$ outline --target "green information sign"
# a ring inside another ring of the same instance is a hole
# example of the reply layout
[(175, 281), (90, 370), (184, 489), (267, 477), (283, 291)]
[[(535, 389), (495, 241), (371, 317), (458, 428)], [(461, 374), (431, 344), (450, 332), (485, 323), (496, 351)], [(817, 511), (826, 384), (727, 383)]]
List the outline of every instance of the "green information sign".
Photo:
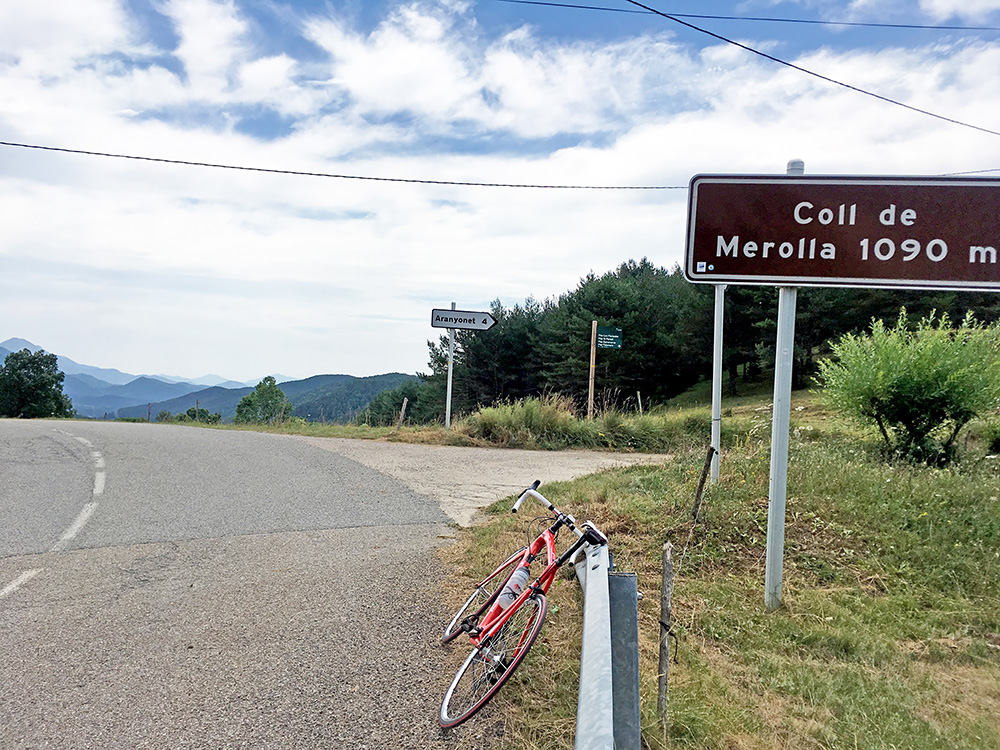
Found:
[(596, 347), (603, 349), (622, 349), (622, 328), (597, 326)]

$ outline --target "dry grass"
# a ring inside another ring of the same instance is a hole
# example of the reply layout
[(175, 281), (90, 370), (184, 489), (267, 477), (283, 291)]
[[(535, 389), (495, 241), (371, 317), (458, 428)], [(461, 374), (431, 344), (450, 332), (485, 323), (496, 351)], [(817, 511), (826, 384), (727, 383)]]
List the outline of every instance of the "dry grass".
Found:
[[(639, 609), (643, 747), (655, 749), (887, 748), (995, 750), (1000, 744), (1000, 538), (1000, 473), (971, 456), (963, 469), (944, 471), (883, 463), (877, 445), (816, 404), (809, 394), (798, 394), (793, 404), (793, 456), (790, 464), (783, 609), (768, 613), (763, 606), (763, 569), (767, 508), (769, 409), (762, 402), (737, 405), (742, 419), (761, 422), (760, 436), (750, 430), (726, 449), (720, 483), (707, 492), (702, 522), (692, 530), (690, 507), (704, 456), (701, 450), (680, 451), (670, 466), (629, 468), (541, 487), (546, 496), (579, 518), (591, 518), (609, 534), (618, 569), (636, 571), (644, 597)], [(560, 608), (547, 624), (539, 650), (498, 698), (499, 712), (508, 717), (501, 748), (571, 748), (573, 741), (581, 605), (575, 585), (567, 582), (551, 591)], [(481, 574), (506, 550), (524, 543), (523, 520), (508, 517), (509, 501), (498, 503), (485, 526), (460, 533), (460, 542), (449, 551), (449, 564)], [(655, 713), (659, 630), (660, 550), (665, 539), (676, 546), (673, 620), (679, 637), (678, 662), (671, 664), (669, 714), (664, 728)]]

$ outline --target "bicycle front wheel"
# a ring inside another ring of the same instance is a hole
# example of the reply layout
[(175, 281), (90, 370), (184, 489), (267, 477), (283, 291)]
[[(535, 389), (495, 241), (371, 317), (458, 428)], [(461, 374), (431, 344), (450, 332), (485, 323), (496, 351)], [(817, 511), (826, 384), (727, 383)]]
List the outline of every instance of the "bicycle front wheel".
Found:
[(460, 634), (468, 631), (475, 627), (482, 616), (494, 602), (520, 560), (526, 548), (522, 548), (515, 552), (488, 576), (478, 583), (470, 596), (447, 625), (442, 636), (442, 642), (447, 643), (453, 640)]
[(443, 728), (455, 727), (470, 718), (486, 704), (510, 677), (526, 655), (542, 627), (547, 610), (547, 602), (543, 594), (534, 594), (525, 600), (498, 632), (472, 651), (459, 669), (445, 695), (440, 709), (439, 722)]

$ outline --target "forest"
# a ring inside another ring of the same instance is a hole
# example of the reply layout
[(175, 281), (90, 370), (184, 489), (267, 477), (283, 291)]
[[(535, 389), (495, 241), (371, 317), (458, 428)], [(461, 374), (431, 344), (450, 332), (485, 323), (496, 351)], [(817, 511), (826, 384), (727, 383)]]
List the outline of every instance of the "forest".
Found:
[[(553, 393), (562, 394), (585, 410), (589, 384), (591, 322), (622, 329), (623, 348), (597, 350), (595, 388), (599, 405), (636, 408), (641, 397), (644, 409), (667, 401), (711, 374), (714, 299), (713, 286), (688, 283), (678, 265), (668, 270), (644, 260), (623, 262), (615, 271), (583, 277), (575, 289), (543, 301), (531, 299), (507, 309), (498, 299), (490, 307), (497, 324), (486, 332), (456, 330), (452, 404), (453, 414), (462, 415), (499, 402)], [(794, 387), (806, 387), (817, 370), (817, 362), (829, 354), (830, 345), (845, 334), (868, 331), (875, 319), (894, 323), (903, 307), (914, 322), (934, 311), (958, 321), (970, 310), (979, 322), (1000, 320), (1000, 295), (975, 292), (842, 288), (800, 288), (797, 300), (795, 336)], [(724, 360), (728, 393), (737, 396), (743, 384), (756, 381), (773, 365), (777, 310), (777, 288), (762, 286), (728, 286), (725, 297)], [(420, 423), (444, 420), (449, 337), (444, 335), (428, 343), (430, 372), (378, 396), (358, 419), (369, 424), (392, 424), (397, 420), (403, 399), (407, 398), (407, 422)]]

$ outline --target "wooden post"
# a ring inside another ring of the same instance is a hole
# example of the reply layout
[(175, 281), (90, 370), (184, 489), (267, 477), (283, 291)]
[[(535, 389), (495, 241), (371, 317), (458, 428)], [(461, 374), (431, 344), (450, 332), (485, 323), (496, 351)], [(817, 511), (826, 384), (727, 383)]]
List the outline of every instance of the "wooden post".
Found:
[(404, 397), (402, 405), (397, 423), (395, 430), (397, 433), (401, 428), (401, 426), (405, 418), (405, 414), (408, 402), (408, 398)]
[(705, 483), (714, 462), (713, 460), (717, 451), (714, 446), (710, 445), (707, 454), (705, 463), (696, 492), (692, 514), (693, 520), (697, 524)]
[(642, 402), (641, 397), (641, 392), (637, 390), (637, 398), (639, 411), (639, 415), (642, 416), (643, 414)]
[(660, 616), (660, 644), (658, 674), (658, 687), (657, 710), (661, 723), (665, 726), (666, 720), (668, 693), (669, 647), (671, 624), (671, 604), (673, 584), (673, 563), (672, 558), (673, 546), (669, 541), (663, 545), (662, 559), (661, 611)]
[(596, 348), (598, 323), (595, 319), (592, 323), (592, 330), (590, 350), (589, 384), (588, 407), (587, 418), (592, 420), (593, 414), (596, 358)]

